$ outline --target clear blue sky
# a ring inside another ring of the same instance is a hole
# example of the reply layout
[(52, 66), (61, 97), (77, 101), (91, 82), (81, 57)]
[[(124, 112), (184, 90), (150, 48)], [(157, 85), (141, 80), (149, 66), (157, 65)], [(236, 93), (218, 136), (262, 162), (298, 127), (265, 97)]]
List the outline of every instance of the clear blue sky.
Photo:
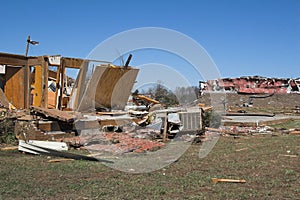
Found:
[[(84, 1), (58, 0), (41, 1), (25, 0), (1, 0), (1, 45), (0, 52), (6, 52), (20, 54), (24, 54), (27, 35), (30, 34), (32, 39), (40, 42), (39, 46), (30, 47), (29, 55), (55, 55), (60, 54), (64, 56), (85, 58), (95, 46), (112, 35), (129, 29), (143, 27), (162, 27), (176, 30), (191, 37), (204, 47), (213, 59), (220, 71), (222, 77), (235, 77), (247, 75), (259, 75), (271, 77), (300, 77), (300, 0), (201, 0), (189, 1), (145, 0), (111, 1), (89, 0)], [(136, 56), (132, 61), (141, 64), (143, 59)]]

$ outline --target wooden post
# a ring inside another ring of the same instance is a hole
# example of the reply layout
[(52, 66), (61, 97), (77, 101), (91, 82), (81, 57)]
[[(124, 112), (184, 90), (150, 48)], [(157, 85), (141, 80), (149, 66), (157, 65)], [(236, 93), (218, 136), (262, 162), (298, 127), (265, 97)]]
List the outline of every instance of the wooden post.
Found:
[(48, 108), (48, 69), (49, 71), (48, 67), (48, 63), (45, 59), (45, 57), (42, 57), (43, 61), (42, 62), (43, 78), (42, 82), (43, 80), (42, 97), (41, 107), (46, 108)]
[(61, 78), (60, 74), (61, 70), (61, 65), (57, 67), (56, 81), (56, 85), (55, 100), (55, 108), (58, 109), (59, 99), (59, 93), (61, 85), (60, 84), (60, 76)]
[(33, 102), (31, 102), (33, 106), (35, 106), (40, 107), (41, 105), (42, 100), (43, 86), (43, 70), (41, 65), (36, 65), (35, 68), (34, 85), (34, 91), (33, 98)]
[(63, 91), (65, 87), (64, 85), (65, 73), (65, 65), (64, 58), (61, 63), (61, 67), (60, 76), (61, 80), (60, 81), (60, 92), (59, 92), (60, 94), (58, 100), (58, 109), (61, 110), (62, 108), (63, 95)]
[(168, 118), (168, 114), (166, 111), (165, 116), (164, 124), (163, 137), (163, 142), (166, 142), (167, 138), (167, 130)]
[(24, 72), (24, 91), (25, 89), (24, 94), (24, 108), (27, 109), (30, 107), (31, 92), (30, 77), (30, 67), (28, 63), (28, 59), (27, 59)]

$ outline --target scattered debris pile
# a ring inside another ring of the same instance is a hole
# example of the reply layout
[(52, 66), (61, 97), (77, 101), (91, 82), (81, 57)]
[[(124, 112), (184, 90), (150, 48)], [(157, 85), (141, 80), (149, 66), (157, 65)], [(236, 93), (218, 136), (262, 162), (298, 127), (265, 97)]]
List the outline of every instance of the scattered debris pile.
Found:
[(258, 76), (245, 76), (247, 77), (231, 78), (226, 78), (215, 80), (209, 80), (206, 82), (200, 81), (199, 84), (201, 92), (206, 91), (224, 91), (235, 92), (243, 94), (273, 94), (300, 93), (300, 78), (293, 79), (287, 78), (269, 78)]
[(90, 150), (91, 151), (95, 151), (115, 153), (119, 154), (123, 153), (134, 152), (139, 153), (149, 151), (153, 151), (158, 149), (164, 146), (164, 143), (143, 138), (136, 137), (141, 135), (134, 134), (137, 135), (125, 133), (105, 133), (102, 135), (105, 138), (101, 140), (88, 140), (88, 143), (84, 144), (84, 149)]
[[(185, 133), (189, 135), (191, 131), (196, 133), (203, 129), (203, 111), (200, 107), (192, 108), (173, 108), (165, 109), (158, 101), (136, 92), (131, 92), (139, 70), (128, 65), (132, 56), (130, 55), (125, 66), (116, 66), (109, 62), (99, 61), (58, 56), (45, 56), (27, 57), (20, 55), (0, 53), (1, 76), (0, 83), (1, 105), (4, 111), (4, 118), (11, 118), (14, 124), (14, 133), (19, 142), (19, 150), (31, 153), (54, 153), (59, 156), (58, 151), (64, 151), (70, 147), (77, 148), (83, 148), (89, 150), (116, 153), (143, 152), (156, 150), (163, 147), (164, 143), (180, 134), (182, 139), (189, 139), (193, 137), (182, 137)], [(79, 70), (76, 81), (67, 76), (66, 69), (75, 69)], [(134, 105), (128, 105), (129, 98)]]
[[(26, 57), (19, 55), (0, 53), (0, 97), (1, 119), (10, 119), (14, 127), (14, 135), (19, 141), (19, 150), (27, 153), (54, 155), (74, 159), (93, 159), (80, 155), (75, 155), (65, 151), (71, 147), (85, 149), (97, 154), (106, 153), (118, 154), (131, 153), (139, 153), (157, 150), (164, 147), (166, 142), (170, 140), (198, 141), (203, 139), (204, 127), (208, 126), (207, 117), (212, 108), (201, 104), (195, 107), (184, 107), (166, 108), (160, 102), (137, 92), (130, 93), (134, 85), (139, 69), (128, 66), (132, 55), (130, 55), (125, 66), (115, 66), (111, 63), (107, 62), (57, 56)], [(212, 91), (223, 90), (235, 91), (239, 93), (278, 93), (299, 92), (299, 79), (269, 79), (258, 77), (243, 77), (236, 79), (227, 79), (200, 83), (200, 89)], [(273, 128), (256, 123), (256, 126), (249, 127), (237, 126), (223, 126), (217, 128), (222, 116), (211, 116), (209, 124), (217, 127), (206, 128), (206, 135), (215, 132), (227, 135), (236, 135), (274, 132)], [(76, 81), (66, 75), (66, 69), (78, 69), (79, 71)], [(239, 115), (243, 117), (252, 115), (252, 113), (231, 113), (227, 116)], [(292, 134), (299, 134), (300, 129), (288, 130)], [(252, 95), (251, 99), (263, 97)], [(274, 117), (269, 113), (266, 117)]]
[(254, 126), (221, 126), (221, 127), (217, 129), (215, 128), (208, 128), (210, 127), (205, 128), (207, 134), (215, 132), (219, 133), (225, 136), (227, 135), (231, 135), (235, 136), (236, 135), (244, 136), (255, 135), (270, 134), (274, 134), (278, 133), (283, 134), (300, 135), (300, 128), (285, 129), (283, 128), (275, 128), (268, 126), (252, 127)]

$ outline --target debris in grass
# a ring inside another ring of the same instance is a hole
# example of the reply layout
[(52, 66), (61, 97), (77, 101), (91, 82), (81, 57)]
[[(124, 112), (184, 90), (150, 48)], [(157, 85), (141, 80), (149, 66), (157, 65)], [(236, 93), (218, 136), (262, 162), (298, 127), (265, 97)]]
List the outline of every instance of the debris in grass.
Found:
[(246, 147), (247, 148), (243, 148), (235, 150), (237, 152), (249, 149)]
[(72, 161), (75, 159), (66, 158), (62, 158), (60, 159), (54, 159), (48, 160), (49, 163), (53, 163), (65, 161)]
[(293, 135), (300, 135), (300, 131), (291, 131), (290, 134)]
[(289, 157), (293, 158), (297, 158), (299, 156), (297, 155), (285, 155), (279, 154), (279, 156)]
[(31, 140), (27, 141), (21, 140), (19, 140), (19, 144), (18, 148), (20, 152), (21, 151), (28, 153), (35, 154), (42, 154), (40, 153), (45, 152), (47, 153), (48, 151), (43, 148), (48, 148), (52, 150), (62, 151), (64, 150), (68, 150), (68, 147), (66, 143), (60, 142), (47, 141)]
[(11, 147), (6, 147), (0, 148), (1, 151), (6, 151), (13, 150), (17, 150), (18, 148), (18, 146), (9, 146)]
[(225, 179), (213, 178), (211, 179), (213, 183), (223, 182), (234, 183), (246, 183), (246, 180), (242, 180), (232, 179)]

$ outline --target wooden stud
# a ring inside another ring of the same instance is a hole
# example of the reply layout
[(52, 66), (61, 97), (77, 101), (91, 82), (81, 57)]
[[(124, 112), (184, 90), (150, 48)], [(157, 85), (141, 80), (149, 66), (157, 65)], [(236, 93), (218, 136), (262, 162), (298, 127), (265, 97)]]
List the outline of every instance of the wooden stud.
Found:
[(167, 130), (168, 118), (168, 114), (166, 111), (165, 116), (164, 124), (163, 137), (163, 142), (166, 142), (167, 138)]
[(31, 94), (32, 96), (33, 94), (33, 100), (32, 105), (35, 106), (39, 107), (41, 106), (43, 85), (43, 71), (42, 66), (38, 65), (36, 67), (35, 65), (34, 82), (34, 89)]
[(42, 80), (43, 84), (42, 82), (42, 96), (41, 107), (46, 108), (48, 108), (48, 74), (49, 69), (48, 62), (46, 62), (44, 57), (43, 56), (42, 69), (43, 78)]
[(60, 78), (61, 66), (58, 66), (57, 69), (56, 85), (55, 100), (55, 106), (58, 110), (59, 95), (61, 85), (60, 84)]

